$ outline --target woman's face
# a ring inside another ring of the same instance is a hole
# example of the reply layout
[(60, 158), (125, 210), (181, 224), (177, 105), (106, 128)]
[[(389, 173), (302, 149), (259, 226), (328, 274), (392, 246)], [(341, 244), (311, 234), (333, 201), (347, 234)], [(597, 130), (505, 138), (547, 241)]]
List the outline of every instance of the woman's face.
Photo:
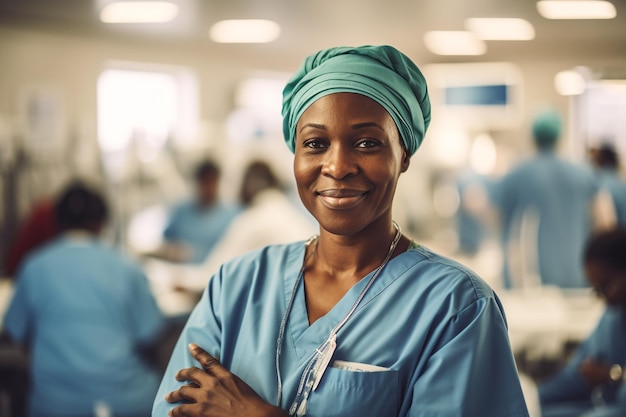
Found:
[(324, 229), (332, 233), (346, 235), (355, 234), (378, 220), (390, 221), (393, 196), (400, 173), (406, 171), (409, 165), (409, 157), (401, 144), (399, 133), (393, 120), (387, 111), (375, 101), (365, 96), (351, 93), (336, 93), (322, 97), (305, 110), (297, 124), (294, 169), (298, 192), (303, 203)]

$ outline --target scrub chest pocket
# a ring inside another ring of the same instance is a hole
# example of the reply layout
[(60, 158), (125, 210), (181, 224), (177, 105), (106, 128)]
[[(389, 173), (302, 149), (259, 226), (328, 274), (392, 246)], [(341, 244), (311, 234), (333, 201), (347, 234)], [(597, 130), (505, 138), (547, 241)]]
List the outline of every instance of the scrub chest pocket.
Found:
[(400, 405), (399, 376), (397, 371), (389, 370), (369, 372), (340, 369), (333, 366), (326, 369), (322, 380), (316, 390), (309, 396), (307, 411), (307, 417), (356, 416), (394, 416), (398, 414)]

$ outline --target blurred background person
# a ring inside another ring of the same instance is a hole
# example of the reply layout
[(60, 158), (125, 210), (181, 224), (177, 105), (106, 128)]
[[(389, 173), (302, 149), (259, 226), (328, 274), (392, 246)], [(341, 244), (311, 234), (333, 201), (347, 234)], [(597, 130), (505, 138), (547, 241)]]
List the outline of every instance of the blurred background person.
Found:
[(96, 412), (108, 412), (115, 416), (148, 416), (159, 381), (159, 372), (145, 362), (139, 351), (158, 341), (163, 330), (164, 320), (152, 294), (145, 275), (135, 262), (99, 238), (108, 217), (108, 207), (101, 194), (80, 183), (73, 183), (64, 191), (54, 209), (61, 234), (30, 255), (18, 272), (15, 292), (4, 317), (3, 329), (11, 340), (25, 348), (30, 360), (29, 416), (42, 417), (92, 416)]
[(317, 232), (313, 219), (291, 201), (286, 192), (285, 187), (277, 176), (271, 164), (265, 160), (253, 159), (246, 165), (239, 192), (239, 198), (243, 209), (234, 219), (205, 261), (198, 267), (180, 267), (176, 273), (179, 285), (188, 290), (200, 292), (206, 287), (208, 280), (224, 262), (255, 249), (274, 244), (288, 243), (292, 241), (306, 239)]
[(593, 228), (610, 226), (614, 219), (612, 207), (599, 191), (599, 183), (591, 170), (582, 165), (567, 161), (557, 155), (556, 146), (561, 134), (561, 117), (555, 110), (544, 110), (536, 115), (532, 123), (532, 136), (537, 151), (536, 155), (518, 165), (502, 178), (498, 184), (495, 199), (501, 222), (501, 234), (503, 249), (503, 284), (505, 288), (545, 285), (551, 285), (562, 288), (579, 288), (587, 286), (580, 262), (584, 244)]
[(195, 195), (176, 204), (170, 210), (163, 234), (163, 243), (156, 255), (170, 261), (197, 264), (204, 261), (233, 219), (239, 211), (239, 206), (226, 203), (220, 200), (219, 189), (221, 174), (221, 169), (215, 161), (205, 160), (197, 165), (194, 174)]
[(601, 186), (608, 191), (612, 199), (617, 223), (621, 226), (626, 226), (626, 182), (622, 177), (620, 171), (620, 162), (619, 155), (612, 144), (606, 143), (591, 151), (590, 159), (600, 179)]
[(590, 239), (584, 253), (584, 268), (589, 282), (594, 289), (607, 303), (606, 310), (591, 335), (580, 345), (567, 365), (554, 376), (539, 384), (538, 388), (542, 409), (542, 417), (620, 417), (626, 415), (626, 387), (624, 383), (624, 366), (626, 366), (626, 256), (626, 229), (619, 228), (599, 233)]
[(461, 171), (456, 179), (456, 184), (459, 195), (459, 207), (456, 212), (455, 223), (459, 241), (459, 245), (458, 249), (463, 255), (474, 256), (478, 254), (483, 244), (490, 236), (493, 231), (494, 227), (492, 216), (494, 215), (492, 206), (490, 204), (493, 185), (492, 179), (469, 168)]
[[(287, 195), (284, 186), (277, 177), (269, 162), (262, 160), (251, 160), (245, 168), (239, 193), (239, 197), (243, 210), (234, 220), (224, 234), (203, 266), (213, 274), (220, 265), (236, 256), (252, 250), (272, 244), (280, 244), (308, 238), (317, 232), (313, 219), (308, 216), (291, 201)], [(205, 281), (203, 287), (207, 286)]]

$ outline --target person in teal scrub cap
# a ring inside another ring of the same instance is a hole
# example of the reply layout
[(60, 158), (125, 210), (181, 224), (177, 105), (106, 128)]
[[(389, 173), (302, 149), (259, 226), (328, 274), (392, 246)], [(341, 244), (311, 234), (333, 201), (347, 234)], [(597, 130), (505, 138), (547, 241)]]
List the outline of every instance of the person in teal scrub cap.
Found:
[[(599, 182), (589, 167), (565, 159), (557, 155), (556, 147), (561, 136), (562, 124), (560, 113), (548, 108), (538, 113), (532, 121), (531, 132), (537, 150), (536, 154), (521, 163), (504, 176), (496, 187), (497, 205), (500, 214), (504, 260), (503, 267), (503, 285), (508, 288), (548, 285), (564, 288), (580, 288), (588, 286), (582, 269), (582, 251), (586, 240), (594, 229), (600, 227), (610, 227), (611, 211), (610, 202), (599, 194)], [(522, 265), (516, 269), (513, 265)]]
[(421, 146), (431, 117), (427, 85), (421, 72), (407, 56), (391, 46), (334, 47), (309, 56), (284, 89), (283, 112), (285, 142), (294, 154), (294, 173), (300, 199), (319, 224), (319, 234), (289, 244), (267, 246), (224, 263), (210, 281), (181, 334), (155, 400), (152, 416), (370, 416), (462, 416), (501, 417), (528, 416), (507, 334), (506, 320), (498, 297), (484, 281), (462, 265), (438, 255), (403, 233), (392, 218), (392, 203), (398, 179), (409, 166), (412, 154)]

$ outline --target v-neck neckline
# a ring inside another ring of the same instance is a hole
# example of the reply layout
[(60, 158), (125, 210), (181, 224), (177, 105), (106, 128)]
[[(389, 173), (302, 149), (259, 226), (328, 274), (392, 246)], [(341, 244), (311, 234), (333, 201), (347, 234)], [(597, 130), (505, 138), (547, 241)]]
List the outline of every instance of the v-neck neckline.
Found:
[[(288, 319), (285, 331), (285, 341), (294, 347), (298, 363), (308, 360), (317, 347), (321, 345), (329, 336), (332, 330), (348, 313), (373, 274), (375, 270), (369, 273), (352, 286), (340, 300), (332, 307), (330, 311), (309, 325), (309, 321), (305, 297), (304, 280), (299, 277), (306, 254), (306, 245), (303, 244), (294, 254), (300, 261), (291, 263), (295, 266), (290, 269), (285, 279), (284, 295), (285, 299), (285, 305), (287, 305), (296, 284), (298, 285), (293, 303)], [(389, 269), (396, 270), (397, 258), (403, 258), (401, 254), (390, 260), (372, 286), (367, 292), (361, 302), (355, 314), (370, 300), (378, 294), (392, 281), (396, 278), (397, 274), (389, 274)]]

